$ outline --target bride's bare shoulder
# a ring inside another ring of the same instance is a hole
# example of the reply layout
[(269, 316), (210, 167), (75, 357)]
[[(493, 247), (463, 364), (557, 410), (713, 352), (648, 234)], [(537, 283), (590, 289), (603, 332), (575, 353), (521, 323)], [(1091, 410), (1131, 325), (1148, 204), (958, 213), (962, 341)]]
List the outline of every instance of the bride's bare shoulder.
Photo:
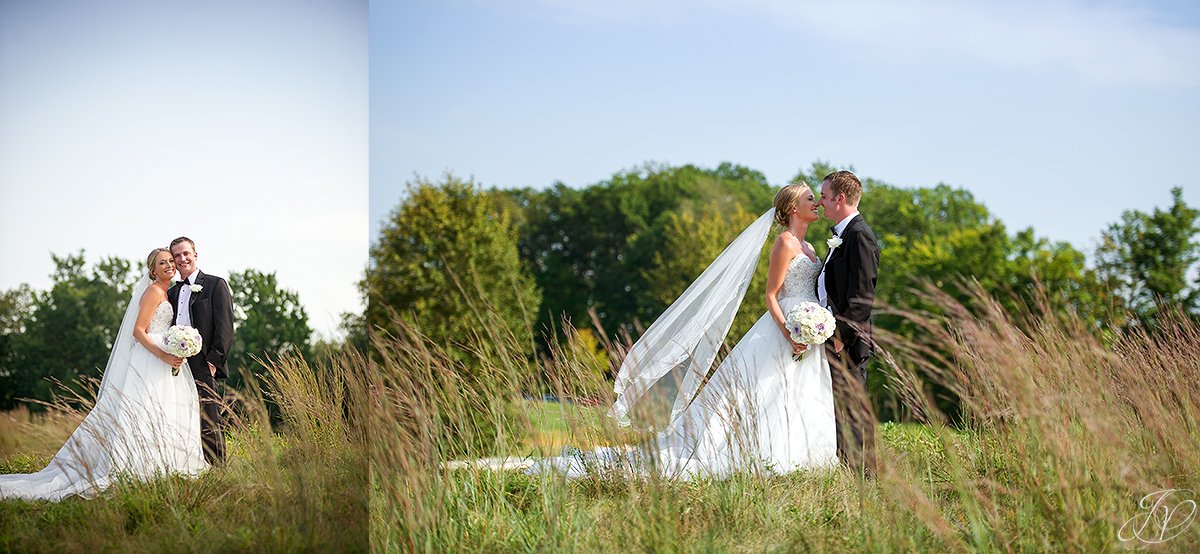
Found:
[(143, 293), (140, 302), (141, 306), (150, 303), (156, 306), (163, 301), (167, 300), (167, 295), (165, 291), (156, 286), (149, 286)]
[(789, 232), (785, 231), (777, 235), (775, 242), (773, 246), (773, 250), (789, 253), (796, 253), (802, 251), (802, 242)]

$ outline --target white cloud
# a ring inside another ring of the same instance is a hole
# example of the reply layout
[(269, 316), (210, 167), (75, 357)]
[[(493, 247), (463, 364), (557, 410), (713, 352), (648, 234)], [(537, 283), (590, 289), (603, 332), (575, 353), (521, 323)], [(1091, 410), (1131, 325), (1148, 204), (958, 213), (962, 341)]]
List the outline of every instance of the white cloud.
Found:
[(835, 40), (841, 38), (858, 45), (878, 57), (960, 56), (995, 65), (1069, 71), (1099, 82), (1191, 86), (1200, 85), (1200, 67), (1195, 54), (1200, 51), (1200, 29), (1167, 25), (1146, 8), (1111, 3), (1053, 2), (957, 2), (946, 0), (922, 0), (900, 3), (875, 0), (813, 4), (801, 4), (770, 0), (761, 0), (760, 6), (804, 27), (819, 30)]
[(856, 0), (833, 2), (811, 2), (788, 0), (614, 0), (598, 2), (591, 0), (510, 0), (507, 4), (523, 10), (576, 22), (643, 22), (672, 24), (705, 13), (753, 15), (757, 12), (776, 23), (814, 34), (880, 61), (908, 64), (929, 57), (956, 59), (999, 66), (1071, 72), (1095, 82), (1188, 87), (1200, 86), (1200, 28), (1169, 23), (1170, 15), (1153, 11), (1151, 3), (1088, 2), (1073, 0), (993, 2), (942, 0)]
[(699, 1), (677, 0), (617, 0), (605, 1), (583, 0), (475, 0), (482, 5), (494, 6), (499, 4), (532, 16), (546, 16), (570, 23), (583, 24), (590, 22), (621, 22), (641, 20), (656, 22), (666, 22), (675, 21), (687, 15), (698, 6), (711, 2), (704, 0)]

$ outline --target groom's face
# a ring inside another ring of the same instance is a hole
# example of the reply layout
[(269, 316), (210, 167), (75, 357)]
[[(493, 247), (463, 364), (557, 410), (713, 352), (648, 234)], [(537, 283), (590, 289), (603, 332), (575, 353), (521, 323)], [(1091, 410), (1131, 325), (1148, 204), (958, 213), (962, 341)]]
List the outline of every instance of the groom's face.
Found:
[(840, 221), (841, 215), (839, 204), (837, 201), (837, 195), (832, 192), (832, 187), (828, 181), (822, 182), (819, 204), (823, 210), (823, 214), (826, 219), (833, 221)]
[(176, 245), (171, 248), (171, 253), (177, 269), (182, 277), (190, 276), (195, 268), (195, 261), (197, 256), (191, 243), (185, 241)]

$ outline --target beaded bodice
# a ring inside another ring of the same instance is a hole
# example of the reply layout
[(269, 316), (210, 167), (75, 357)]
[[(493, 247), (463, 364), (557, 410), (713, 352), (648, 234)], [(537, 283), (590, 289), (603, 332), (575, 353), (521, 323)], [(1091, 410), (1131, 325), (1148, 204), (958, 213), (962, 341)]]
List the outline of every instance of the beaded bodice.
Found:
[(788, 270), (779, 294), (779, 299), (794, 299), (799, 302), (809, 301), (817, 303), (816, 282), (823, 265), (820, 261), (814, 261), (802, 252), (794, 257), (788, 264)]
[(173, 313), (171, 305), (168, 301), (162, 301), (156, 308), (148, 327), (148, 333), (159, 334), (163, 334), (170, 328), (173, 318)]

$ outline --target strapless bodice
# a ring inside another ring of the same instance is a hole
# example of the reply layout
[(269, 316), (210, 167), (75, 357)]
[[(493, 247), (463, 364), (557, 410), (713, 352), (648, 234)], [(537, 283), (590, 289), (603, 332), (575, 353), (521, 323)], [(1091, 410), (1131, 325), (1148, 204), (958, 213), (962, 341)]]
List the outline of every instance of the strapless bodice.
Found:
[(148, 327), (147, 333), (160, 335), (164, 333), (170, 328), (173, 318), (173, 313), (171, 305), (168, 301), (162, 301), (156, 308)]
[(820, 261), (814, 261), (802, 252), (794, 257), (788, 264), (788, 270), (779, 294), (780, 300), (788, 300), (795, 303), (804, 302), (817, 302), (816, 282), (823, 265)]

